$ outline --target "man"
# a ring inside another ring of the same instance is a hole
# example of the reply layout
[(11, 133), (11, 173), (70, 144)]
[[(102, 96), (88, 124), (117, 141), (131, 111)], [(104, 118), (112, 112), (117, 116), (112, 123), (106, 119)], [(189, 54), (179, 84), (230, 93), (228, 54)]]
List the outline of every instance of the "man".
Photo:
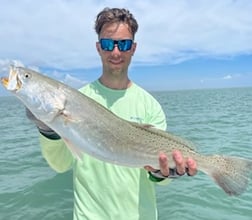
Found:
[[(142, 169), (130, 168), (109, 164), (86, 155), (83, 156), (82, 160), (76, 160), (58, 135), (45, 125), (33, 118), (41, 134), (40, 137), (42, 153), (50, 166), (58, 172), (64, 172), (72, 168), (73, 172), (74, 200), (74, 220), (105, 220), (109, 219), (116, 220), (152, 220), (157, 219), (156, 203), (155, 198), (154, 185), (153, 181), (160, 181), (164, 179), (155, 177), (150, 171), (155, 171), (155, 168), (147, 166)], [(137, 22), (133, 16), (128, 10), (115, 8), (106, 8), (98, 14), (95, 25), (95, 29), (98, 35), (98, 40), (96, 47), (102, 62), (102, 73), (100, 78), (80, 89), (81, 92), (95, 100), (113, 112), (120, 117), (130, 121), (151, 125), (164, 130), (166, 129), (166, 119), (160, 104), (149, 94), (130, 80), (128, 74), (128, 68), (137, 45), (134, 41), (135, 34), (138, 28)], [(190, 159), (184, 160), (180, 152), (177, 151), (173, 153), (173, 157), (176, 164), (177, 173), (183, 175), (186, 171), (186, 167), (188, 175), (195, 175), (196, 171), (196, 165), (194, 160)], [(166, 156), (160, 152), (159, 161), (161, 174), (164, 176), (169, 176), (168, 160)], [(31, 114), (27, 112), (29, 118), (32, 118)]]

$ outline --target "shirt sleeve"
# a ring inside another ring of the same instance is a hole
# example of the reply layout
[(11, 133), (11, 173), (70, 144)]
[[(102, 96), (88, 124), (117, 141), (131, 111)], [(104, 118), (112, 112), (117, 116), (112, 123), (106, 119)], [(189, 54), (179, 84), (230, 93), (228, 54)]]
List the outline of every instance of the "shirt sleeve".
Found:
[(42, 154), (45, 159), (51, 168), (60, 173), (64, 172), (72, 168), (72, 163), (73, 165), (74, 158), (72, 154), (62, 139), (56, 140), (51, 140), (47, 138), (42, 135), (39, 137)]
[(148, 109), (147, 118), (147, 123), (157, 128), (165, 131), (167, 128), (166, 117), (164, 112), (160, 104), (156, 99), (152, 98), (151, 101), (150, 105)]

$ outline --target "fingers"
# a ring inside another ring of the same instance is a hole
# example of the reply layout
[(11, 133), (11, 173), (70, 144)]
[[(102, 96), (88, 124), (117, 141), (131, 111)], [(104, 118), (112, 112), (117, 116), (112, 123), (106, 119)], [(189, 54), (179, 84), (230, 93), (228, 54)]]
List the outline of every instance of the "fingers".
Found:
[(150, 172), (153, 172), (157, 170), (158, 169), (155, 169), (152, 167), (148, 165), (144, 166), (144, 169)]
[(51, 132), (53, 130), (50, 128), (44, 123), (35, 117), (33, 113), (27, 108), (25, 106), (25, 111), (27, 118), (33, 122), (37, 127), (40, 131), (44, 131), (47, 132), (47, 131)]
[(167, 177), (168, 175), (169, 177), (169, 169), (168, 160), (167, 156), (163, 153), (160, 153), (159, 158), (159, 164), (160, 170), (163, 176)]
[(173, 159), (176, 165), (176, 171), (178, 175), (184, 175), (186, 171), (185, 161), (181, 153), (181, 152), (176, 150), (175, 152), (174, 150), (172, 157), (173, 155)]
[(184, 175), (186, 172), (189, 176), (193, 176), (196, 175), (197, 171), (197, 166), (196, 161), (191, 158), (189, 158), (185, 159), (181, 153), (181, 152), (176, 150), (176, 151), (173, 152), (173, 158), (176, 165), (177, 173), (180, 175)]
[[(160, 152), (159, 159), (159, 165), (161, 174), (165, 177), (168, 177), (169, 176), (169, 172), (168, 159), (166, 155), (167, 154), (161, 153)], [(152, 172), (156, 172), (158, 170), (150, 166), (145, 166), (144, 168), (148, 171)]]
[[(166, 154), (162, 153), (159, 154), (159, 162), (160, 172), (164, 177), (168, 177), (170, 175), (181, 176), (185, 174), (186, 172), (189, 176), (193, 176), (196, 175), (197, 171), (197, 166), (196, 161), (191, 158), (189, 158), (185, 159), (180, 151), (175, 150), (172, 154), (172, 157), (174, 161), (176, 168), (174, 169), (169, 169), (169, 162)], [(144, 168), (148, 171), (153, 172), (154, 172), (158, 170), (150, 166), (145, 166)], [(172, 171), (176, 173), (177, 174), (171, 173), (169, 173)]]
[(197, 167), (196, 160), (195, 162), (192, 158), (188, 158), (186, 162), (186, 166), (188, 167), (188, 172), (187, 172), (189, 176), (193, 176), (197, 174)]

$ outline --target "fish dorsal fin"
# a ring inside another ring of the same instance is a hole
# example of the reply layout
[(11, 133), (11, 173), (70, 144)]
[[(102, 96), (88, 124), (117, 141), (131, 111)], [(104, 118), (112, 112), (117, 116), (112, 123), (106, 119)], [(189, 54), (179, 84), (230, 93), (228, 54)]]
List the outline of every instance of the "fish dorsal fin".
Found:
[(150, 128), (155, 128), (153, 125), (149, 124), (139, 124), (145, 128), (149, 129)]

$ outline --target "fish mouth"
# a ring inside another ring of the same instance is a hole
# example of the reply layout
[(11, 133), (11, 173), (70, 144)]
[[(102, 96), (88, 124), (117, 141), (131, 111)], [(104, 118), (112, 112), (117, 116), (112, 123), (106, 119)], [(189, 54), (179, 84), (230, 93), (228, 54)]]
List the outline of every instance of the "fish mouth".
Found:
[(22, 85), (22, 83), (19, 78), (18, 75), (18, 68), (13, 66), (10, 66), (10, 70), (9, 75), (8, 77), (2, 77), (1, 80), (2, 85), (8, 90), (12, 91), (16, 91), (20, 89)]
[(6, 77), (2, 77), (1, 80), (2, 85), (6, 88), (8, 87), (9, 79)]

